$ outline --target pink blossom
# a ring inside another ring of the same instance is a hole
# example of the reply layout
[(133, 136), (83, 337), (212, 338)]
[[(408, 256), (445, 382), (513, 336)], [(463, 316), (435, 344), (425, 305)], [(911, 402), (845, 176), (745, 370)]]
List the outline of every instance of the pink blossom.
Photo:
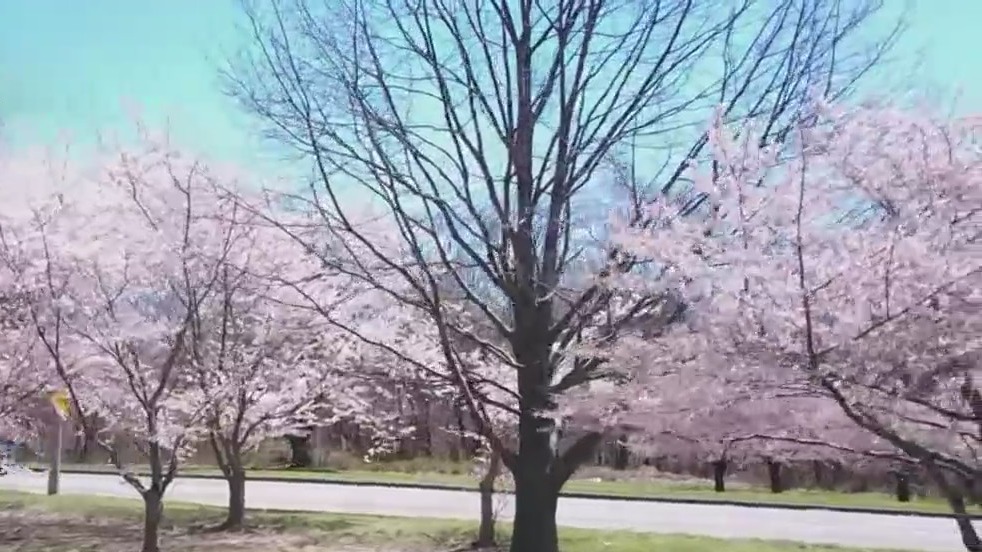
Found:
[[(753, 122), (734, 128), (717, 124), (713, 129), (714, 165), (692, 166), (692, 179), (708, 197), (702, 211), (684, 218), (666, 204), (651, 207), (655, 223), (643, 230), (621, 225), (616, 237), (618, 245), (656, 264), (660, 278), (648, 279), (630, 273), (610, 278), (611, 285), (647, 293), (673, 290), (687, 305), (686, 324), (677, 324), (657, 340), (622, 339), (611, 357), (615, 365), (640, 366), (632, 385), (618, 389), (614, 396), (629, 400), (635, 412), (661, 413), (643, 425), (655, 433), (678, 422), (678, 415), (659, 410), (709, 402), (729, 409), (726, 398), (796, 387), (808, 390), (820, 413), (838, 409), (833, 426), (856, 424), (869, 431), (867, 444), (888, 442), (908, 454), (927, 449), (956, 469), (977, 469), (977, 415), (967, 394), (978, 389), (982, 254), (978, 241), (982, 224), (982, 155), (975, 138), (977, 121), (943, 121), (925, 114), (878, 106), (850, 110), (819, 105), (816, 125), (795, 131), (783, 150), (759, 146)], [(787, 435), (817, 427), (808, 417), (789, 416), (768, 432)], [(758, 408), (753, 426), (767, 428)], [(678, 368), (679, 375), (664, 376), (666, 366)], [(719, 397), (698, 401), (702, 393), (719, 393)], [(832, 429), (820, 439), (834, 440)], [(711, 421), (713, 407), (702, 413)], [(672, 377), (689, 382), (672, 385)]]

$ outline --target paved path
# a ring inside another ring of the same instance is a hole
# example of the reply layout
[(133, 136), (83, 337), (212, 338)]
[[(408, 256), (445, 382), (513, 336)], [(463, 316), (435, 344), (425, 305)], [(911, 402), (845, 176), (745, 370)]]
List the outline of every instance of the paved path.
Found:
[[(810, 510), (788, 510), (752, 507), (634, 502), (564, 497), (560, 500), (558, 518), (560, 525), (601, 529), (620, 529), (664, 533), (679, 533), (727, 538), (756, 538), (832, 544), (862, 548), (880, 548), (937, 552), (956, 552), (962, 548), (954, 522), (948, 519)], [(259, 508), (427, 517), (477, 519), (480, 506), (473, 492), (303, 483), (250, 481), (247, 485), (247, 505)], [(135, 491), (114, 475), (64, 474), (61, 491), (65, 494), (85, 494), (136, 498)], [(224, 480), (178, 479), (167, 493), (170, 500), (223, 506), (226, 502), (227, 490)], [(45, 492), (45, 474), (12, 474), (0, 478), (0, 489)], [(512, 516), (511, 499), (508, 495), (502, 518)]]

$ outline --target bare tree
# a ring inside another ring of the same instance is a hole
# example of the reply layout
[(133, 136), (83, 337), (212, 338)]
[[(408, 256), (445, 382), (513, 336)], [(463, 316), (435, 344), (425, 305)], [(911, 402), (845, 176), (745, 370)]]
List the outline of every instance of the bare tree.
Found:
[[(632, 214), (635, 224), (644, 224), (645, 192), (610, 199), (617, 187), (606, 163), (626, 143), (647, 154), (645, 171), (661, 168), (648, 194), (684, 193), (686, 165), (702, 155), (708, 140), (704, 129), (714, 107), (727, 119), (761, 118), (764, 140), (780, 142), (812, 94), (842, 98), (882, 60), (901, 30), (899, 21), (874, 38), (867, 24), (878, 17), (881, 0), (552, 0), (335, 0), (323, 3), (285, 0), (245, 7), (254, 41), (228, 72), (231, 94), (267, 124), (270, 137), (287, 143), (314, 162), (311, 191), (294, 197), (387, 270), (385, 278), (366, 270), (360, 276), (371, 285), (388, 289), (394, 273), (412, 292), (389, 289), (393, 296), (424, 309), (440, 332), (447, 369), (478, 418), (486, 405), (459, 358), (451, 335), (469, 331), (447, 316), (441, 287), (451, 278), (505, 347), (483, 339), (489, 352), (514, 367), (519, 443), (514, 451), (485, 429), (515, 480), (517, 501), (511, 552), (557, 551), (555, 512), (560, 489), (601, 440), (595, 432), (559, 439), (556, 423), (539, 414), (553, 407), (556, 396), (604, 375), (598, 359), (569, 359), (567, 353), (586, 327), (607, 311), (611, 295), (598, 285), (571, 285), (572, 274), (586, 268), (584, 225), (614, 207)], [(370, 202), (383, 208), (398, 230), (398, 238), (418, 262), (412, 271), (381, 249), (356, 225), (355, 214)], [(642, 298), (604, 325), (612, 339), (620, 326), (659, 304), (661, 297)], [(614, 250), (591, 258), (600, 274), (632, 269), (631, 259)], [(493, 291), (497, 306), (471, 288), (474, 271)]]

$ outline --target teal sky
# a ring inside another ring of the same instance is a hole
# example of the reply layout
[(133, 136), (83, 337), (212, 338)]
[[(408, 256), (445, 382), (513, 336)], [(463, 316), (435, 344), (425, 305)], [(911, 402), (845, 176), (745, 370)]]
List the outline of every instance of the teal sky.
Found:
[(0, 2), (0, 119), (4, 119), (7, 138), (16, 145), (50, 143), (63, 134), (75, 141), (86, 141), (99, 130), (124, 127), (132, 119), (127, 106), (138, 106), (141, 118), (154, 128), (166, 124), (173, 136), (181, 143), (219, 157), (247, 161), (258, 152), (258, 143), (247, 127), (248, 120), (220, 93), (217, 67), (236, 46), (240, 18), (236, 0), (4, 0)]
[[(91, 138), (97, 131), (124, 126), (129, 119), (125, 105), (140, 105), (143, 120), (152, 125), (166, 124), (178, 142), (214, 156), (250, 166), (269, 162), (247, 120), (219, 91), (216, 68), (241, 38), (237, 26), (241, 23), (237, 0), (1, 0), (0, 5), (0, 119), (4, 120), (6, 140), (15, 145), (48, 144), (64, 136), (80, 142)], [(917, 0), (912, 7), (911, 28), (899, 50), (903, 70), (891, 74), (909, 76), (911, 88), (927, 86), (946, 95), (961, 89), (961, 109), (975, 111), (982, 109), (982, 58), (979, 54), (978, 22), (982, 20), (982, 0)], [(906, 0), (886, 0), (889, 9), (901, 9)]]

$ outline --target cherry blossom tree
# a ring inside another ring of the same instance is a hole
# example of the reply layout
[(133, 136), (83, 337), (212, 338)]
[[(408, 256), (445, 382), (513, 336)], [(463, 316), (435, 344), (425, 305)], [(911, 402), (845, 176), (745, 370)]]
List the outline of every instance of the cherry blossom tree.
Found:
[(84, 394), (87, 407), (98, 413), (110, 438), (101, 440), (119, 469), (123, 469), (118, 435), (136, 435), (137, 447), (146, 456), (150, 469), (149, 485), (125, 470), (122, 477), (142, 494), (146, 507), (143, 552), (155, 552), (163, 498), (183, 459), (203, 435), (202, 421), (208, 398), (193, 385), (186, 374), (193, 321), (198, 310), (213, 297), (226, 253), (236, 238), (236, 226), (220, 222), (235, 210), (232, 202), (223, 205), (202, 166), (176, 158), (175, 153), (166, 150), (135, 158), (123, 155), (119, 167), (112, 167), (102, 184), (107, 196), (103, 214), (92, 217), (103, 223), (90, 227), (90, 239), (101, 245), (96, 251), (76, 259), (77, 266), (90, 285), (72, 291), (78, 320), (84, 321), (73, 329), (89, 356), (82, 371), (90, 386)]
[[(145, 503), (143, 552), (156, 552), (164, 495), (193, 443), (204, 436), (205, 397), (188, 377), (191, 326), (199, 309), (213, 298), (226, 254), (239, 237), (235, 221), (236, 203), (220, 193), (214, 177), (201, 163), (183, 157), (166, 143), (142, 135), (141, 147), (112, 150), (82, 168), (66, 169), (57, 175), (36, 174), (22, 186), (35, 186), (39, 193), (23, 212), (34, 224), (24, 233), (26, 247), (5, 249), (8, 259), (16, 259), (14, 253), (36, 255), (20, 274), (30, 302), (32, 323), (59, 383), (70, 391), (77, 420), (99, 419), (97, 443), (106, 450), (125, 481), (139, 492)], [(146, 480), (128, 470), (123, 453), (134, 447), (148, 462), (150, 475)]]
[(657, 283), (681, 291), (691, 313), (689, 331), (676, 336), (702, 350), (689, 365), (708, 374), (722, 366), (741, 373), (745, 383), (760, 381), (806, 386), (838, 407), (841, 415), (926, 470), (952, 505), (967, 550), (982, 550), (982, 545), (965, 511), (965, 499), (979, 503), (980, 463), (979, 343), (982, 258), (978, 251), (982, 211), (982, 156), (977, 139), (977, 119), (945, 120), (930, 113), (873, 105), (854, 108), (817, 102), (813, 111), (814, 125), (793, 130), (793, 141), (784, 149), (760, 144), (761, 126), (754, 123), (732, 126), (717, 121), (710, 133), (715, 160), (690, 172), (706, 209), (703, 217), (683, 217), (665, 204), (652, 206), (657, 223), (643, 230), (626, 227), (620, 241), (658, 266), (666, 277)]
[(49, 263), (52, 252), (59, 248), (48, 238), (65, 226), (63, 193), (68, 189), (64, 172), (47, 152), (36, 150), (24, 150), (15, 155), (8, 152), (0, 157), (0, 174), (5, 182), (11, 183), (0, 191), (0, 287), (2, 317), (2, 353), (0, 412), (8, 431), (18, 432), (33, 425), (32, 434), (41, 431), (37, 414), (50, 409), (44, 394), (59, 380), (58, 373), (68, 376), (61, 365), (54, 363), (55, 370), (50, 370), (52, 362), (47, 348), (58, 345), (41, 330), (52, 327), (55, 341), (60, 328), (58, 310), (60, 297), (71, 271), (62, 271), (63, 266)]
[(242, 221), (244, 235), (227, 254), (212, 299), (196, 311), (191, 331), (190, 348), (194, 372), (193, 379), (205, 398), (207, 435), (229, 487), (229, 509), (221, 529), (241, 529), (245, 518), (245, 474), (244, 455), (265, 440), (301, 431), (304, 427), (352, 418), (378, 433), (387, 426), (369, 413), (371, 401), (378, 394), (368, 379), (357, 374), (364, 359), (357, 339), (296, 302), (302, 298), (287, 281), (318, 300), (318, 307), (345, 316), (342, 311), (358, 292), (345, 289), (343, 280), (326, 278), (297, 247), (296, 242), (256, 220)]
[(0, 297), (0, 436), (9, 439), (21, 437), (32, 429), (32, 414), (35, 414), (39, 403), (43, 403), (50, 384), (45, 357), (34, 333), (24, 298), (18, 296), (17, 291), (9, 288), (8, 293)]
[[(476, 460), (481, 468), (481, 523), (476, 542), (486, 546), (494, 543), (494, 486), (500, 475), (502, 464), (502, 442), (514, 447), (514, 417), (517, 413), (517, 395), (512, 391), (514, 374), (512, 365), (501, 361), (501, 344), (495, 344), (496, 336), (461, 294), (466, 292), (451, 276), (435, 284), (444, 296), (441, 307), (448, 324), (442, 327), (419, 323), (426, 317), (425, 305), (411, 299), (412, 291), (401, 280), (400, 271), (418, 271), (418, 263), (398, 240), (398, 228), (391, 225), (391, 220), (368, 209), (359, 216), (358, 229), (372, 240), (368, 249), (350, 234), (328, 225), (317, 212), (284, 210), (278, 201), (295, 199), (290, 194), (270, 193), (265, 209), (253, 201), (248, 208), (288, 240), (274, 249), (283, 252), (299, 247), (304, 251), (295, 254), (294, 263), (312, 263), (321, 270), (281, 270), (275, 279), (282, 288), (294, 290), (295, 306), (318, 315), (327, 326), (322, 332), (337, 334), (338, 343), (346, 338), (359, 357), (358, 379), (348, 376), (348, 381), (368, 382), (376, 394), (390, 387), (411, 384), (418, 389), (422, 383), (426, 401), (444, 401), (459, 405), (475, 430), (465, 432), (467, 437), (483, 443), (483, 455)], [(406, 435), (406, 430), (390, 426), (394, 414), (362, 411), (358, 421), (371, 429), (384, 445)], [(454, 370), (448, 370), (443, 343), (451, 342), (454, 349)], [(371, 251), (385, 251), (389, 259), (398, 259), (397, 263), (380, 262)], [(338, 289), (346, 289), (346, 296), (339, 299)], [(462, 429), (448, 427), (441, 430), (454, 432)]]

